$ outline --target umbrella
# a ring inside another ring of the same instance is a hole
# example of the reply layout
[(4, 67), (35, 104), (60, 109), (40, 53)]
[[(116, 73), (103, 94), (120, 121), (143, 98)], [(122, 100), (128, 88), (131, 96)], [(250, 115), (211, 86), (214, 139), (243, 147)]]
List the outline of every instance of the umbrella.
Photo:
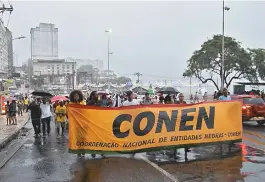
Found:
[(153, 89), (149, 89), (147, 92), (148, 94), (153, 95), (154, 93)]
[(55, 96), (51, 98), (51, 102), (59, 101), (60, 100), (67, 101), (68, 100), (65, 96), (61, 96), (57, 95), (59, 96)]
[(48, 92), (39, 90), (40, 91), (34, 91), (30, 94), (37, 96), (45, 96), (49, 97), (54, 96)]
[(167, 94), (176, 94), (180, 92), (173, 87), (162, 87), (158, 92), (158, 93)]

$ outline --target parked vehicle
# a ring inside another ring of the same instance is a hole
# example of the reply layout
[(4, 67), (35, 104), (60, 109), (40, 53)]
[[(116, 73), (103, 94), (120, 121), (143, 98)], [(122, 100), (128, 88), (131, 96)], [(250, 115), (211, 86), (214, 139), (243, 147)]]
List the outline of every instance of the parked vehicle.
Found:
[(232, 95), (231, 98), (233, 100), (241, 100), (242, 102), (242, 121), (254, 121), (261, 125), (265, 124), (265, 103), (263, 99), (259, 96), (253, 95)]

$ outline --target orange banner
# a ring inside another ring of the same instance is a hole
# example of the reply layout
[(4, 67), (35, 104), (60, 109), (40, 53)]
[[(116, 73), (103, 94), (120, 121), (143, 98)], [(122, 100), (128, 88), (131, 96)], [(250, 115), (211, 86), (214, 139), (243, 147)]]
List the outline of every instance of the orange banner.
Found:
[(242, 117), (241, 102), (235, 101), (226, 101), (224, 102), (211, 102), (189, 105), (160, 105), (138, 106), (132, 106), (117, 108), (94, 107), (78, 105), (69, 105), (68, 111), (69, 121), (69, 152), (81, 151), (86, 152), (96, 151), (105, 152), (128, 152), (143, 151), (153, 149), (159, 149), (167, 147), (181, 147), (185, 146), (207, 144), (219, 142), (232, 142), (241, 141), (242, 137)]

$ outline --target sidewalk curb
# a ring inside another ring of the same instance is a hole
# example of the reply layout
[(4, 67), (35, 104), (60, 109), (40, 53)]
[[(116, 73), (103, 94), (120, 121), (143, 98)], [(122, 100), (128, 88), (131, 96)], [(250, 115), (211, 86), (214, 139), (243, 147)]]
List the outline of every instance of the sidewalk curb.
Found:
[(4, 139), (2, 143), (0, 143), (0, 150), (6, 147), (12, 140), (16, 138), (22, 128), (29, 122), (30, 118), (31, 117), (27, 117), (27, 120), (21, 127), (16, 129), (14, 133), (9, 136), (8, 136)]

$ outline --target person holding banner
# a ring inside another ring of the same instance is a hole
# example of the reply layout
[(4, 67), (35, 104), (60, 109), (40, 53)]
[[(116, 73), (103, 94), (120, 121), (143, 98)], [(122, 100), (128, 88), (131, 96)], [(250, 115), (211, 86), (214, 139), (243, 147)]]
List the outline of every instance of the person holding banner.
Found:
[[(137, 99), (133, 99), (133, 92), (132, 91), (128, 91), (126, 92), (127, 98), (127, 100), (122, 103), (122, 106), (127, 106), (140, 105), (140, 104)], [(132, 155), (132, 158), (135, 154), (134, 152)]]
[[(185, 100), (184, 102), (184, 94), (183, 93), (179, 93), (178, 96), (178, 102), (177, 100), (176, 104), (187, 104)], [(185, 148), (185, 153), (186, 153), (191, 151), (189, 148)], [(176, 148), (174, 151), (174, 158), (176, 156), (177, 150)]]
[[(78, 90), (75, 90), (71, 92), (69, 96), (69, 100), (70, 100), (69, 104), (80, 104), (85, 105), (84, 100), (84, 98), (82, 92)], [(79, 157), (84, 157), (85, 155), (85, 153), (80, 153), (76, 155)]]
[(141, 104), (146, 105), (153, 104), (152, 99), (151, 101), (150, 94), (149, 93), (145, 93), (145, 97), (143, 101), (142, 100)]
[(231, 100), (231, 98), (228, 94), (228, 92), (227, 88), (224, 88), (223, 91), (223, 95), (219, 97), (219, 100)]
[(164, 102), (164, 104), (173, 104), (171, 96), (169, 94), (165, 97)]
[[(104, 101), (108, 101), (104, 98), (100, 101), (98, 100), (98, 96), (97, 91), (92, 91), (88, 99), (87, 100), (86, 105), (97, 106), (107, 107), (106, 106), (107, 102)], [(92, 158), (95, 158), (96, 156), (96, 154), (91, 154)], [(103, 157), (102, 153), (101, 156)], [(106, 98), (106, 95), (105, 96)]]
[(176, 104), (188, 104), (184, 101), (184, 97), (183, 93), (179, 93), (178, 98), (180, 100), (176, 101)]
[(139, 105), (140, 104), (137, 99), (133, 99), (133, 95), (132, 91), (127, 91), (126, 96), (127, 94), (127, 100), (122, 103), (122, 106), (126, 106)]
[(92, 91), (90, 94), (89, 98), (86, 100), (86, 105), (93, 105), (100, 106), (101, 104), (101, 102), (99, 102), (98, 97), (97, 91)]

